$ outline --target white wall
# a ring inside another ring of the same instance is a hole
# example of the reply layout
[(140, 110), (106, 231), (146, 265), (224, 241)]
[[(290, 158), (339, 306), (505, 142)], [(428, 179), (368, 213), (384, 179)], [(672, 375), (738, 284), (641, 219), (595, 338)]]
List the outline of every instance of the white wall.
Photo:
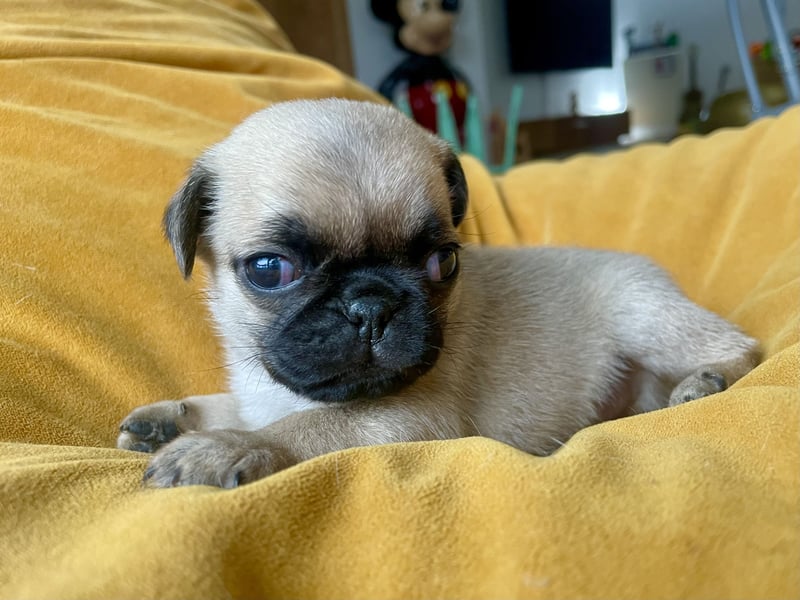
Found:
[[(654, 25), (661, 21), (665, 34), (677, 30), (684, 48), (691, 43), (699, 44), (698, 81), (707, 103), (715, 96), (719, 71), (725, 63), (732, 67), (726, 90), (743, 88), (744, 82), (735, 51), (724, 0), (613, 0), (613, 67), (542, 75), (519, 75), (510, 73), (507, 61), (503, 2), (496, 0), (463, 0), (453, 46), (448, 53), (448, 59), (468, 77), (477, 93), (485, 114), (493, 107), (505, 112), (513, 83), (522, 84), (525, 94), (522, 112), (522, 120), (568, 114), (570, 93), (576, 91), (579, 99), (579, 113), (590, 114), (615, 111), (602, 108), (615, 96), (620, 98), (620, 108), (624, 108), (625, 99), (622, 66), (628, 54), (622, 31), (629, 25), (636, 27), (639, 37), (649, 37)], [(406, 55), (394, 46), (389, 27), (372, 16), (368, 0), (347, 0), (356, 76), (369, 86), (376, 87), (382, 79)], [(747, 39), (753, 41), (766, 39), (767, 32), (758, 0), (739, 0)], [(800, 0), (786, 0), (786, 21), (790, 28), (800, 29)]]

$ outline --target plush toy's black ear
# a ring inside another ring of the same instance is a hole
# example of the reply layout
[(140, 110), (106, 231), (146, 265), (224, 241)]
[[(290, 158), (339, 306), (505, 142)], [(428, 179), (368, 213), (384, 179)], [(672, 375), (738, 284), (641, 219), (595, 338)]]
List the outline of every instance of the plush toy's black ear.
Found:
[(445, 177), (449, 187), (453, 222), (454, 226), (458, 227), (465, 217), (468, 199), (468, 191), (466, 179), (459, 160), (451, 151), (446, 160), (444, 166)]
[(382, 21), (388, 23), (397, 29), (402, 26), (404, 22), (397, 9), (398, 0), (371, 0), (371, 9), (375, 17)]
[(212, 211), (211, 180), (211, 175), (205, 167), (195, 164), (187, 178), (169, 202), (163, 218), (163, 228), (165, 236), (171, 245), (180, 270), (185, 279), (192, 274), (199, 239), (205, 228)]

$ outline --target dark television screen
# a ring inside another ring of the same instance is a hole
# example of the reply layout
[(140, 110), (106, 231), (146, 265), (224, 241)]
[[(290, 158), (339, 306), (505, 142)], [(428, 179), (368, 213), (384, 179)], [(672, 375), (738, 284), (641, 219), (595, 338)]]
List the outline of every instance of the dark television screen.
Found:
[(557, 71), (612, 66), (611, 0), (505, 0), (510, 64), (511, 70), (515, 73)]

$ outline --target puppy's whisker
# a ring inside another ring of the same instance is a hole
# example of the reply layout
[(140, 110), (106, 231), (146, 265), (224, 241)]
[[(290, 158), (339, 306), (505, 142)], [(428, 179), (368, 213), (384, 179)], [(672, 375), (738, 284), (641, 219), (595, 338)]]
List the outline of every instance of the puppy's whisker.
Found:
[(248, 367), (253, 368), (257, 363), (258, 359), (258, 355), (253, 354), (237, 362), (244, 368)]
[(250, 361), (247, 365), (242, 368), (245, 369), (249, 366), (249, 370), (245, 379), (245, 387), (248, 388), (249, 386), (250, 378), (255, 370), (259, 366), (260, 362), (257, 355), (253, 355)]
[(264, 348), (260, 345), (244, 344), (246, 345), (232, 345), (226, 346), (231, 349), (248, 350), (256, 350), (260, 351)]
[(479, 436), (483, 437), (481, 432), (477, 425), (473, 419), (470, 415), (465, 413), (464, 417), (470, 422), (478, 436)]
[(187, 297), (192, 299), (197, 298), (216, 300), (220, 297), (215, 295), (210, 290), (204, 289), (202, 290), (198, 290), (188, 295)]
[[(246, 357), (226, 363), (204, 369), (197, 370), (196, 372), (199, 373), (211, 372), (223, 369), (229, 369), (233, 367), (241, 367), (245, 368), (249, 365), (251, 361), (258, 360), (260, 354), (253, 354)], [(253, 347), (246, 347), (242, 349), (248, 349), (253, 350), (258, 349)]]
[(465, 216), (463, 220), (464, 221), (476, 220), (480, 217), (486, 214), (486, 213), (492, 208), (488, 206), (476, 211), (474, 215)]
[(258, 393), (258, 390), (262, 380), (265, 374), (265, 370), (261, 370), (259, 374), (258, 380), (257, 380), (255, 388), (255, 392)]
[(193, 372), (197, 373), (208, 373), (221, 370), (226, 370), (232, 367), (237, 365), (236, 361), (235, 363), (224, 364), (216, 366), (203, 369), (198, 369)]

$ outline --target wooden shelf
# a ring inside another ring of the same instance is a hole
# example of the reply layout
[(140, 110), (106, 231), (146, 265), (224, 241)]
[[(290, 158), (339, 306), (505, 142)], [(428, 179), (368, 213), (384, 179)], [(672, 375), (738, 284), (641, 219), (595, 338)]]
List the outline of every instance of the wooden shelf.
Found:
[(519, 128), (516, 161), (520, 162), (536, 158), (569, 154), (602, 147), (617, 146), (619, 136), (629, 132), (629, 112), (616, 114), (595, 116), (570, 116), (521, 122)]

